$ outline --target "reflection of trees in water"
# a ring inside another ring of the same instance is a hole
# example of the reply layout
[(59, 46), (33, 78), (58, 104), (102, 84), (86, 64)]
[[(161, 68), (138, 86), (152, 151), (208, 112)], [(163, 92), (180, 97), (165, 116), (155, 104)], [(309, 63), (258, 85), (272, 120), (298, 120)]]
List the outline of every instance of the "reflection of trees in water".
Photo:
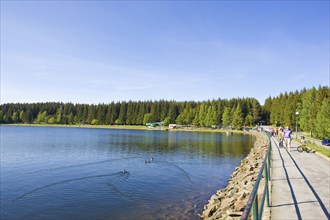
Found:
[(112, 151), (117, 147), (119, 148), (123, 148), (129, 153), (136, 151), (142, 151), (162, 153), (179, 152), (192, 154), (197, 153), (200, 155), (215, 156), (221, 156), (225, 155), (240, 156), (248, 153), (253, 144), (253, 138), (251, 135), (235, 134), (228, 136), (223, 133), (213, 133), (191, 132), (182, 132), (144, 131), (134, 131), (134, 133), (125, 133), (117, 134), (115, 138), (111, 139), (108, 143)]

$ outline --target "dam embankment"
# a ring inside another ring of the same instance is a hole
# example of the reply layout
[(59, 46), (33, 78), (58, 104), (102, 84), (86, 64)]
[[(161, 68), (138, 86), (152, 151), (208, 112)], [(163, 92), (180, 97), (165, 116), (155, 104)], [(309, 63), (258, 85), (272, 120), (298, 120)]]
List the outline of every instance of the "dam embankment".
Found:
[(264, 132), (250, 131), (249, 134), (254, 135), (256, 139), (252, 148), (250, 152), (245, 159), (242, 160), (240, 164), (235, 170), (232, 174), (227, 186), (223, 189), (218, 190), (209, 200), (207, 205), (204, 206), (204, 210), (202, 214), (200, 214), (200, 218), (205, 219), (240, 219), (249, 198), (263, 162), (266, 152), (269, 141), (268, 137)]

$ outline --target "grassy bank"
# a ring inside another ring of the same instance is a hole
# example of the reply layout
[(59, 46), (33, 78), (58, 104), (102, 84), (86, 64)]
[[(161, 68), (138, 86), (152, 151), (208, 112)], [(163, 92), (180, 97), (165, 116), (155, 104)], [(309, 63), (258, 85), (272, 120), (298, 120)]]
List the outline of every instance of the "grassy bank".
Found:
[[(312, 143), (309, 141), (307, 141), (308, 147), (313, 150), (314, 150), (319, 153), (329, 158), (330, 158), (330, 150), (324, 147), (320, 146), (317, 145)], [(294, 139), (295, 142), (300, 145), (301, 144), (299, 140), (298, 139)]]
[(0, 124), (3, 126), (19, 126), (38, 127), (63, 127), (82, 128), (87, 128), (106, 129), (122, 129), (139, 130), (149, 130), (146, 126), (142, 126), (126, 125), (79, 125), (53, 124)]
[(326, 147), (322, 147), (309, 142), (308, 145), (308, 147), (325, 156), (329, 158), (330, 158), (330, 150), (325, 148)]
[[(162, 130), (167, 131), (168, 127), (166, 126), (153, 128), (149, 128), (145, 126), (133, 125), (70, 125), (50, 124), (2, 124), (2, 126), (16, 126), (45, 127), (64, 127), (81, 128), (85, 128), (106, 129), (118, 129), (139, 130)], [(218, 133), (225, 132), (242, 133), (242, 131), (234, 130), (213, 129), (207, 128), (180, 128), (176, 129), (172, 129), (168, 131), (173, 132), (177, 131), (194, 132), (205, 132)]]

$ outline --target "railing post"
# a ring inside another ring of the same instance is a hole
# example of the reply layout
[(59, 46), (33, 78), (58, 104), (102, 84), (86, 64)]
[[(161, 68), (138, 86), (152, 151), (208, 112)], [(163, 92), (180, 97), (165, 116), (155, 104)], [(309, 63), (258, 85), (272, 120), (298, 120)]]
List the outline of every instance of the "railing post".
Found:
[[(270, 171), (270, 160), (272, 156), (272, 145), (273, 144), (269, 143), (269, 146), (267, 155), (268, 159), (267, 158), (268, 164), (269, 166), (268, 167)], [(270, 141), (271, 143), (271, 140), (269, 140)]]
[(271, 138), (269, 138), (269, 146), (267, 150), (268, 151), (267, 154), (268, 159), (267, 157), (268, 167), (267, 171), (268, 173), (268, 179), (270, 182), (270, 174), (271, 160), (271, 153), (272, 149)]
[(253, 205), (253, 219), (256, 220), (258, 219), (258, 193), (256, 193), (256, 194)]
[(271, 149), (272, 151), (271, 146), (272, 146), (271, 141), (272, 141), (270, 136), (269, 138), (269, 145), (267, 151), (268, 151), (267, 154), (267, 161), (265, 165), (266, 165), (265, 169), (266, 173), (265, 183), (266, 191), (267, 203), (267, 207), (270, 207), (270, 200), (269, 195), (270, 191), (269, 193), (268, 181), (272, 180), (270, 178), (271, 156)]
[(270, 207), (269, 190), (268, 184), (269, 176), (270, 176), (268, 172), (269, 168), (268, 170), (269, 167), (266, 162), (265, 167), (266, 165), (265, 170), (265, 176), (266, 174), (265, 179), (265, 185), (266, 191), (267, 203), (267, 207)]

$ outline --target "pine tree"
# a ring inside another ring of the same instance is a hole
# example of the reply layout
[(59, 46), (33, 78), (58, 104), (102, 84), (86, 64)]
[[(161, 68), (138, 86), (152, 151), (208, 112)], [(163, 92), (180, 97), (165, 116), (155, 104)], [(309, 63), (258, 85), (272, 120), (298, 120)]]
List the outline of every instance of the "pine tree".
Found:
[(169, 103), (163, 100), (161, 100), (160, 115), (160, 121), (163, 121), (168, 117)]
[[(24, 115), (24, 111), (22, 109), (19, 115), (19, 122), (23, 122)], [(0, 122), (1, 120), (1, 114), (0, 116)]]
[(315, 127), (314, 118), (313, 119), (314, 114), (313, 112), (315, 104), (316, 90), (317, 89), (313, 88), (309, 90), (302, 96), (302, 110), (300, 114), (299, 115), (299, 123), (304, 131), (310, 131), (314, 130)]
[(323, 100), (320, 110), (317, 115), (316, 124), (315, 129), (316, 127), (316, 136), (320, 138), (330, 138), (330, 98), (327, 98)]
[(4, 114), (2, 110), (0, 110), (0, 124), (4, 123), (5, 122), (4, 119)]
[(112, 112), (111, 111), (111, 104), (108, 104), (106, 107), (105, 121), (104, 124), (107, 125), (111, 125), (111, 120), (110, 122)]
[(120, 106), (120, 109), (118, 118), (122, 125), (123, 123), (123, 125), (126, 124), (126, 118), (127, 106), (126, 102), (122, 102)]
[(170, 124), (169, 121), (170, 123), (170, 118), (168, 117), (164, 119), (163, 124), (164, 126), (168, 126)]
[(99, 120), (97, 119), (93, 119), (91, 123), (91, 125), (99, 125)]
[(283, 114), (283, 122), (285, 126), (294, 127), (296, 119), (296, 117), (297, 117), (295, 113), (296, 111), (296, 107), (294, 101), (294, 97), (291, 95), (290, 94), (286, 100), (286, 101), (284, 109), (285, 114)]
[(268, 125), (270, 122), (270, 115), (272, 103), (272, 99), (269, 95), (268, 99), (267, 97), (262, 108), (262, 119), (267, 122)]
[(49, 124), (55, 124), (55, 118), (54, 117), (50, 117), (47, 122)]
[(184, 118), (185, 120), (186, 108), (184, 111), (180, 113), (176, 119), (176, 123), (181, 125), (185, 124)]
[(76, 114), (75, 123), (79, 124), (82, 123), (83, 119), (84, 121), (83, 114), (83, 105), (76, 105)]
[(19, 119), (18, 114), (17, 112), (13, 112), (12, 116), (11, 117), (12, 122), (14, 123), (18, 123)]
[(238, 104), (234, 113), (232, 121), (232, 127), (235, 129), (241, 129), (243, 125), (243, 116), (242, 109), (240, 105), (241, 104)]
[(88, 108), (88, 115), (86, 121), (88, 124), (91, 124), (92, 120), (95, 119), (95, 106), (93, 105), (89, 105)]
[(70, 112), (68, 116), (67, 114), (67, 123), (70, 124), (74, 124), (74, 117), (72, 112)]
[(172, 102), (170, 102), (169, 112), (168, 116), (170, 119), (170, 123), (175, 123), (175, 121), (177, 117), (178, 113), (177, 114), (177, 109), (175, 104), (172, 100)]
[(96, 118), (98, 121), (98, 123), (102, 125), (103, 124), (105, 124), (106, 110), (108, 109), (106, 109), (104, 104), (98, 104), (97, 108), (96, 109)]
[(224, 112), (222, 116), (222, 122), (223, 126), (227, 126), (231, 125), (231, 115), (230, 115), (231, 113), (231, 109), (229, 107), (225, 107)]
[(244, 124), (247, 126), (252, 126), (254, 124), (252, 115), (250, 113), (245, 117)]
[(143, 122), (145, 126), (148, 122), (149, 123), (155, 122), (154, 117), (151, 113), (148, 113), (144, 115), (144, 117)]
[(134, 120), (134, 107), (132, 101), (129, 101), (127, 105), (126, 121), (127, 126), (128, 125), (132, 125)]
[(329, 88), (325, 86), (323, 87), (319, 86), (319, 87), (316, 94), (315, 106), (314, 110), (316, 113), (319, 112), (320, 109), (323, 104), (323, 100), (327, 98), (330, 98), (330, 90)]
[(83, 112), (82, 123), (84, 124), (89, 123), (87, 121), (89, 113), (89, 106), (88, 105), (84, 105), (83, 108)]
[(199, 108), (197, 107), (196, 106), (195, 111), (194, 117), (192, 123), (194, 126), (199, 126), (200, 122), (199, 121)]
[(140, 102), (138, 105), (138, 111), (136, 119), (136, 124), (139, 125), (143, 125), (143, 122), (144, 116), (146, 113), (145, 107), (145, 103)]
[(194, 116), (195, 118), (195, 113), (196, 109), (194, 108), (189, 108), (188, 112), (185, 119), (185, 123), (189, 125), (193, 124)]
[(207, 108), (206, 103), (201, 103), (201, 105), (199, 107), (199, 125), (203, 127), (206, 126), (207, 123), (206, 122), (207, 111), (208, 109), (207, 110), (208, 106)]
[(254, 99), (252, 102), (252, 113), (253, 121), (254, 123), (258, 123), (259, 122), (261, 117), (260, 118), (261, 112), (261, 107), (258, 101)]

